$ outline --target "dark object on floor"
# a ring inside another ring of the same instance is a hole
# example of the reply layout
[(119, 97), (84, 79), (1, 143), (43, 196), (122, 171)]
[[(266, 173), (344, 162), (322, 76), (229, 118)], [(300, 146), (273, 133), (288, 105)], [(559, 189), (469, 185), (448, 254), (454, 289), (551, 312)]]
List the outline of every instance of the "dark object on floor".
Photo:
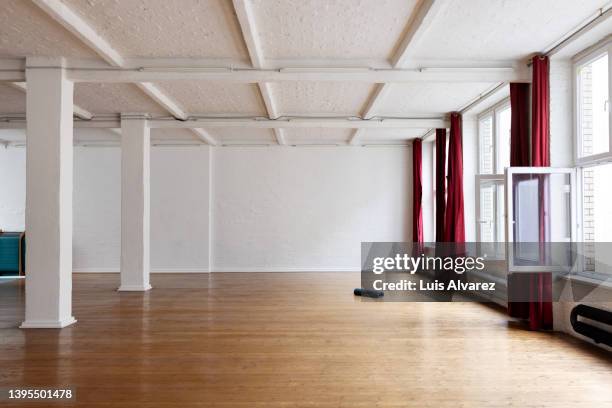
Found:
[(595, 343), (601, 343), (606, 345), (612, 347), (612, 332), (603, 329), (578, 320), (578, 316), (583, 317), (592, 321), (598, 322), (612, 327), (612, 312), (581, 304), (573, 308), (570, 317), (571, 325), (576, 332), (594, 340)]
[(359, 288), (355, 288), (357, 289), (354, 289), (354, 294), (355, 296), (359, 296), (375, 298), (379, 298), (384, 296), (384, 292), (375, 290)]

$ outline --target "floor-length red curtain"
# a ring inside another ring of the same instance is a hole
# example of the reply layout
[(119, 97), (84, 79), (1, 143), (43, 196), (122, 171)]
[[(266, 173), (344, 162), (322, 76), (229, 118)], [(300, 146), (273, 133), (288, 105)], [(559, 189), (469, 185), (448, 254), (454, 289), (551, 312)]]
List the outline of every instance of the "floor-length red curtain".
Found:
[[(516, 273), (509, 276), (508, 283), (508, 294), (510, 298), (529, 300), (525, 302), (508, 302), (508, 312), (510, 316), (527, 319), (531, 330), (553, 329), (552, 292), (552, 273)], [(532, 59), (531, 146), (531, 165), (535, 167), (543, 167), (550, 166), (549, 129), (550, 116), (549, 111), (550, 102), (549, 97), (549, 61), (547, 56), (537, 56)], [(511, 84), (511, 107), (512, 111), (511, 134), (511, 166), (529, 166), (527, 148), (524, 143), (528, 138), (528, 132), (525, 128), (526, 117), (525, 108), (528, 104), (528, 97), (520, 84)], [(547, 194), (548, 188), (548, 181), (545, 175), (538, 176), (540, 227), (540, 243), (547, 242), (547, 224), (546, 215), (549, 198)], [(540, 247), (545, 250), (544, 246)]]
[(464, 197), (463, 190), (463, 160), (462, 137), (462, 117), (460, 113), (455, 112), (451, 114), (451, 122), (449, 142), (448, 161), (448, 172), (447, 176), (448, 186), (444, 233), (444, 242), (465, 243)]
[[(549, 60), (547, 56), (535, 56), (532, 61), (532, 166), (539, 167), (545, 167), (550, 166), (550, 141), (549, 126), (550, 122), (549, 71)], [(530, 278), (529, 328), (533, 330), (553, 328), (552, 291), (552, 273), (533, 273)], [(539, 179), (540, 237), (540, 243), (547, 241), (546, 208), (550, 202), (547, 195), (548, 187), (548, 180), (545, 175)]]
[[(521, 167), (530, 166), (529, 127), (530, 91), (528, 83), (510, 83), (511, 124), (510, 157), (510, 165), (513, 167)], [(529, 303), (512, 301), (512, 299), (519, 299), (523, 300), (528, 298), (523, 293), (529, 290), (531, 277), (522, 273), (514, 273), (508, 275), (508, 314), (512, 317), (525, 319), (529, 319)]]
[(511, 124), (510, 161), (510, 166), (514, 167), (521, 166), (530, 166), (529, 131), (529, 83), (510, 83)]
[(549, 58), (545, 56), (535, 56), (532, 61), (532, 162), (532, 166), (539, 167), (543, 167), (550, 166), (549, 135)]
[(423, 228), (422, 205), (422, 139), (417, 139), (413, 141), (413, 159), (412, 163), (413, 173), (413, 242), (418, 243), (423, 243)]
[(440, 129), (436, 129), (436, 143), (435, 172), (436, 195), (435, 199), (436, 205), (436, 212), (435, 217), (436, 225), (435, 238), (436, 242), (444, 242), (445, 213), (446, 207), (446, 135), (447, 131), (444, 127)]

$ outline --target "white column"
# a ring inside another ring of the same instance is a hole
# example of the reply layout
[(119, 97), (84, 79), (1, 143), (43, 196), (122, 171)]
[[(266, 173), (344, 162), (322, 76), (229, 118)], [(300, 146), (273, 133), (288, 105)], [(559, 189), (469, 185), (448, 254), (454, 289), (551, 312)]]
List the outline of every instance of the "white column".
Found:
[(118, 290), (123, 291), (145, 291), (151, 289), (149, 277), (150, 273), (150, 130), (144, 115), (122, 115), (121, 160), (122, 171), (121, 188), (121, 285)]
[(21, 328), (61, 328), (77, 322), (72, 315), (72, 203), (73, 181), (73, 83), (67, 80), (62, 59), (28, 58), (26, 65), (27, 94), (26, 213), (26, 317)]

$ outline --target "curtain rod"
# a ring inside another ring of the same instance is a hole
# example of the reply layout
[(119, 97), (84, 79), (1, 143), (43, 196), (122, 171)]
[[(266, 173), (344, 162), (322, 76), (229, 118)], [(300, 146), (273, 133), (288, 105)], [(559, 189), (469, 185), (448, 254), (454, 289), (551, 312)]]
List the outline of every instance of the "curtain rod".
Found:
[[(600, 8), (596, 14), (590, 18), (581, 26), (567, 34), (555, 44), (541, 53), (541, 56), (551, 56), (557, 53), (567, 45), (572, 42), (583, 33), (588, 30), (600, 20), (606, 19), (612, 15), (612, 3), (610, 3), (605, 7)], [(527, 66), (532, 66), (531, 58), (527, 64)]]

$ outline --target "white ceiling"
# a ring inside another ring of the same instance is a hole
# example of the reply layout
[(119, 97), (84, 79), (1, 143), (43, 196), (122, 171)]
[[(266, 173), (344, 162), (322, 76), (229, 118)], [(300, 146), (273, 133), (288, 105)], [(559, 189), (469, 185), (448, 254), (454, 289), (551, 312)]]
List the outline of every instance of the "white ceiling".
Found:
[[(289, 65), (354, 66), (357, 61), (368, 61), (368, 66), (390, 66), (423, 0), (244, 0), (251, 8), (256, 40), (265, 65), (283, 61)], [(499, 62), (522, 63), (532, 53), (542, 51), (593, 15), (608, 0), (437, 0), (442, 4), (412, 46), (406, 66), (428, 62), (429, 66), (480, 61), (486, 64)], [(214, 65), (250, 66), (250, 56), (232, 0), (61, 0), (125, 59), (154, 58), (158, 61), (207, 61)], [(101, 61), (100, 56), (29, 0), (0, 0), (0, 57), (53, 56)], [(375, 94), (376, 84), (344, 82), (281, 82), (268, 84), (277, 116), (362, 116)], [(154, 84), (187, 114), (217, 117), (269, 116), (258, 84), (201, 81), (175, 81)], [(375, 105), (374, 116), (419, 117), (436, 117), (461, 108), (495, 84), (488, 82), (456, 83), (416, 83), (390, 84), (388, 91)], [(169, 112), (133, 84), (80, 84), (75, 85), (75, 103), (96, 115), (118, 114), (122, 112), (145, 112), (155, 116), (170, 116)], [(351, 129), (282, 129), (287, 144), (347, 143), (355, 131)], [(221, 145), (240, 144), (272, 144), (276, 142), (275, 132), (269, 129), (212, 128), (207, 130)], [(424, 135), (429, 129), (367, 129), (360, 133), (360, 143), (401, 143)], [(0, 114), (18, 114), (25, 112), (25, 93), (0, 83)], [(154, 140), (200, 141), (190, 130), (164, 130), (154, 132)], [(93, 137), (116, 135), (111, 132), (91, 130)], [(598, 27), (599, 33), (612, 32), (608, 22)]]
[(514, 60), (521, 59), (542, 51), (576, 27), (606, 4), (606, 0), (450, 0), (446, 0), (448, 3), (435, 18), (428, 33), (418, 45), (414, 53), (415, 57), (424, 59), (471, 60)]
[(408, 24), (417, 0), (337, 0), (333, 1), (319, 0), (253, 0), (256, 21), (260, 27), (259, 31), (264, 55), (268, 58), (288, 59), (297, 58), (340, 58), (389, 59)]

